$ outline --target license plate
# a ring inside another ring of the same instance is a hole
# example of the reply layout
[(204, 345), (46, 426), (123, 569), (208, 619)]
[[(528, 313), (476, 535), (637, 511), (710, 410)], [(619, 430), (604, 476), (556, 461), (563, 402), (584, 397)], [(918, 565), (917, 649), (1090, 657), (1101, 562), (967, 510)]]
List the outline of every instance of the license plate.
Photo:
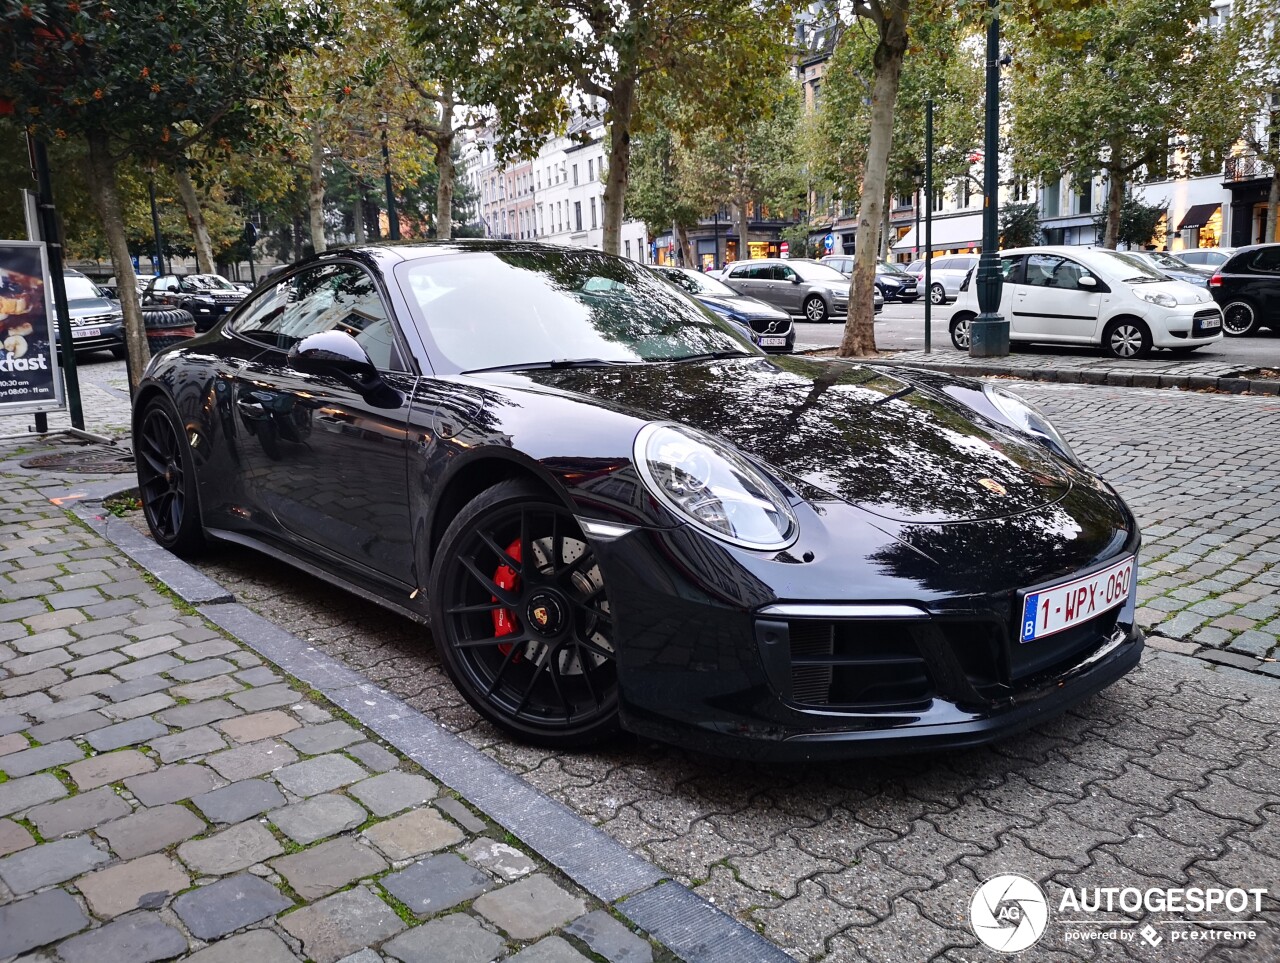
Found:
[(101, 328), (72, 328), (72, 334), (74, 339), (83, 338), (96, 337), (101, 335)]
[(759, 341), (760, 345), (764, 347), (781, 347), (786, 345), (786, 338), (774, 336), (775, 337), (761, 337)]
[(1221, 328), (1221, 319), (1217, 317), (1212, 318), (1196, 319), (1195, 324), (1195, 333), (1200, 333), (1206, 331), (1215, 331)]
[(1129, 598), (1136, 574), (1136, 557), (1131, 557), (1095, 574), (1037, 592), (1028, 593), (1024, 600), (1020, 641), (1026, 643), (1055, 634), (1125, 603)]

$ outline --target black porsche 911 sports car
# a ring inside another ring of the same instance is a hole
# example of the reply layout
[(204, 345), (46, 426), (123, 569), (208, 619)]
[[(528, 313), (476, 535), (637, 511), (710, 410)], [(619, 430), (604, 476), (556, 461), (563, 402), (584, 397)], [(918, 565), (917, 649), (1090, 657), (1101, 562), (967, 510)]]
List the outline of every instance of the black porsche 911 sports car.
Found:
[(1143, 639), (1135, 623), (1137, 522), (1116, 492), (1084, 467), (1040, 412), (1004, 390), (930, 372), (802, 357), (768, 357), (676, 289), (633, 262), (592, 251), (486, 240), (331, 251), (284, 271), (206, 333), (152, 359), (135, 399), (134, 438), (142, 505), (157, 542), (185, 555), (211, 537), (253, 547), (426, 623), (452, 681), (483, 716), (524, 739), (565, 748), (597, 742), (619, 728), (705, 750), (763, 758), (811, 758), (977, 744), (1052, 716), (1116, 680), (1137, 663)]

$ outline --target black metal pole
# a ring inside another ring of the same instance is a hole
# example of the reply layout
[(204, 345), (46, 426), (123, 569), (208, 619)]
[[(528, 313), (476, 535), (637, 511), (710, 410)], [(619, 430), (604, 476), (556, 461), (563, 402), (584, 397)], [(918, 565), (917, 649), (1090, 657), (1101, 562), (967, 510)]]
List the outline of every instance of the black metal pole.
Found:
[(933, 100), (927, 98), (925, 118), (926, 122), (925, 133), (925, 232), (924, 261), (925, 353), (931, 353), (931, 298), (932, 222), (933, 180)]
[(999, 0), (988, 0), (989, 19), (986, 48), (986, 87), (984, 153), (984, 194), (982, 251), (975, 278), (980, 314), (971, 324), (969, 354), (974, 357), (1001, 357), (1009, 354), (1009, 323), (999, 315), (1003, 277), (999, 268), (997, 215), (998, 211), (999, 57), (1000, 25), (997, 13)]
[(42, 141), (33, 138), (33, 151), (38, 189), (37, 207), (39, 212), (41, 237), (46, 246), (57, 317), (58, 339), (63, 348), (60, 354), (66, 392), (69, 417), (73, 428), (83, 431), (85, 426), (64, 277), (63, 254), (52, 190), (46, 147)]
[(718, 270), (720, 266), (719, 247), (719, 207), (717, 207), (714, 213), (714, 241), (713, 270)]
[(154, 253), (156, 264), (155, 273), (160, 274), (166, 273), (164, 264), (161, 229), (159, 220), (154, 179), (154, 172), (151, 172), (148, 181), (151, 215), (153, 227)]
[(384, 170), (388, 217), (388, 235), (391, 240), (399, 240), (401, 236), (395, 206), (388, 143), (388, 134), (385, 125), (382, 131), (382, 153), (384, 161)]

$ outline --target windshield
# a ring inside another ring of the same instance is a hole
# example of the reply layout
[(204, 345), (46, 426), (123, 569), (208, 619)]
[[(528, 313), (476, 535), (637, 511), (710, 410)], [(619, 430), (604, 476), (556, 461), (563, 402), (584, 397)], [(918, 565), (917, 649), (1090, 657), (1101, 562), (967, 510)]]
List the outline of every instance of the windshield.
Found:
[(1140, 282), (1169, 280), (1163, 274), (1142, 258), (1129, 253), (1106, 250), (1097, 250), (1091, 252), (1099, 256), (1113, 259), (1121, 263), (1109, 265), (1114, 269), (1123, 273), (1125, 282)]
[(538, 366), (553, 362), (624, 363), (675, 361), (707, 355), (755, 355), (759, 350), (650, 271), (625, 259), (588, 251), (504, 250), (429, 257), (397, 265), (396, 276), (420, 315), (419, 322), (441, 359), (461, 372), (498, 367)]
[(899, 265), (881, 262), (877, 262), (876, 267), (876, 273), (879, 275), (897, 275), (906, 276), (906, 273)]
[(1189, 265), (1177, 258), (1161, 252), (1146, 252), (1145, 257), (1159, 266), (1176, 270), (1187, 269)]
[(700, 272), (668, 268), (660, 268), (656, 270), (660, 276), (686, 291), (693, 294), (701, 294), (706, 296), (726, 298), (735, 298), (739, 296), (737, 292), (721, 282)]
[(196, 289), (205, 290), (213, 290), (234, 291), (238, 290), (235, 286), (225, 279), (217, 275), (190, 275), (182, 279), (184, 284)]
[(842, 286), (849, 284), (849, 279), (840, 272), (829, 266), (809, 261), (793, 260), (788, 262), (802, 280), (811, 282), (822, 281), (839, 282)]
[(93, 282), (84, 276), (64, 275), (64, 282), (66, 297), (70, 301), (102, 298), (102, 294)]

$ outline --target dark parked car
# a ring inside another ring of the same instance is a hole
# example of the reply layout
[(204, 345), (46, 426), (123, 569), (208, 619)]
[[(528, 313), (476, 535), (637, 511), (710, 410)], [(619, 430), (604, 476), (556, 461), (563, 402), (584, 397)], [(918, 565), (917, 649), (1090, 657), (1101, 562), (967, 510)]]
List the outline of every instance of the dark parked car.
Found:
[(603, 253), (522, 242), (477, 241), (335, 250), (297, 264), (205, 334), (153, 358), (135, 395), (133, 427), (142, 504), (157, 543), (190, 554), (211, 537), (258, 549), (430, 625), (436, 651), (452, 680), (479, 714), (522, 739), (564, 748), (597, 742), (619, 729), (755, 759), (827, 757), (981, 743), (1051, 717), (1116, 680), (1138, 662), (1143, 639), (1135, 622), (1137, 522), (1118, 494), (1085, 467), (1039, 411), (1001, 388), (933, 372), (796, 356), (768, 356), (639, 264)]
[(1238, 248), (1209, 280), (1209, 289), (1223, 311), (1223, 330), (1226, 335), (1239, 337), (1252, 334), (1265, 326), (1274, 334), (1280, 334), (1280, 242)]
[(149, 280), (143, 296), (143, 303), (169, 305), (185, 309), (194, 317), (196, 332), (206, 331), (244, 299), (245, 295), (236, 285), (218, 275), (195, 274), (191, 275), (160, 275)]
[(787, 314), (761, 301), (741, 295), (721, 282), (697, 270), (666, 266), (650, 266), (651, 270), (692, 296), (702, 304), (733, 324), (757, 346), (770, 353), (789, 353), (794, 349), (795, 331), (790, 318)]
[[(896, 301), (912, 304), (919, 296), (917, 278), (906, 271), (899, 265), (880, 262), (875, 263), (875, 286), (886, 303)], [(820, 263), (825, 264), (841, 272), (845, 277), (851, 277), (853, 269), (853, 257), (848, 255), (829, 255), (820, 259)]]
[[(78, 271), (64, 270), (64, 278), (74, 351), (78, 354), (96, 350), (109, 350), (115, 358), (120, 359), (126, 356), (123, 313), (121, 306), (86, 276)], [(56, 324), (54, 330), (55, 338), (61, 351), (60, 338)]]

